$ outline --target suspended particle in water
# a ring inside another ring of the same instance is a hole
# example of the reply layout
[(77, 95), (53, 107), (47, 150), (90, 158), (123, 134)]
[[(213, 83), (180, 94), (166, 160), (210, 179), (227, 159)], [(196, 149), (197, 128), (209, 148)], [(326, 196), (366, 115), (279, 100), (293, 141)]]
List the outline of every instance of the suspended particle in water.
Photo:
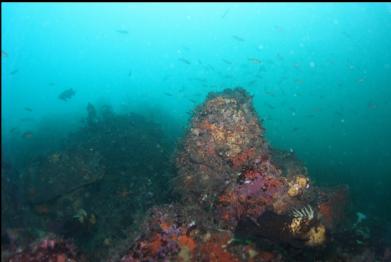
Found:
[(312, 60), (309, 64), (310, 67), (313, 68), (315, 67), (315, 64)]
[(346, 122), (345, 121), (343, 118), (339, 121), (342, 123)]

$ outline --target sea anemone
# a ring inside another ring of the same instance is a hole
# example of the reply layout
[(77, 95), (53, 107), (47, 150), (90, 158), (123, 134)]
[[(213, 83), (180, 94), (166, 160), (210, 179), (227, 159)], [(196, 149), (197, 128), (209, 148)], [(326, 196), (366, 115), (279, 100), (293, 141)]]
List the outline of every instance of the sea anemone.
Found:
[(300, 209), (295, 209), (295, 208), (291, 211), (291, 215), (295, 218), (298, 218), (303, 219), (309, 221), (313, 219), (314, 217), (314, 211), (310, 205), (308, 205)]

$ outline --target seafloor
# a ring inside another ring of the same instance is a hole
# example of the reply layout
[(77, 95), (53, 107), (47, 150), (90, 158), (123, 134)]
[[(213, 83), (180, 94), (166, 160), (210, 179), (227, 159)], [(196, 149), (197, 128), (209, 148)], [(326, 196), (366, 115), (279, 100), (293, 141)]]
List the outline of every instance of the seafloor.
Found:
[(144, 117), (134, 113), (124, 114), (114, 113), (108, 105), (98, 109), (88, 103), (84, 127), (70, 134), (56, 150), (41, 152), (39, 156), (27, 157), (15, 167), (2, 157), (2, 243), (2, 261), (267, 261), (391, 261), (391, 243), (387, 236), (386, 223), (380, 219), (370, 219), (352, 208), (349, 189), (344, 185), (325, 187), (313, 183), (305, 166), (295, 157), (294, 153), (276, 149), (268, 144), (264, 135), (264, 129), (254, 109), (251, 97), (242, 87), (209, 94), (204, 103), (195, 108), (184, 136), (178, 139), (177, 145), (166, 136), (160, 126)]

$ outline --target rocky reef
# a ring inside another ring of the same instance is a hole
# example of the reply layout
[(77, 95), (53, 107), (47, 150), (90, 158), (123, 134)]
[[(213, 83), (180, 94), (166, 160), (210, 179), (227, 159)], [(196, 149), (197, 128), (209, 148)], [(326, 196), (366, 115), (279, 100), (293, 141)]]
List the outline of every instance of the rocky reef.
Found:
[[(391, 256), (380, 227), (371, 226), (371, 233), (365, 215), (359, 214), (357, 222), (349, 209), (348, 187), (320, 187), (313, 182), (307, 168), (295, 157), (294, 153), (272, 148), (265, 138), (265, 131), (253, 105), (252, 98), (242, 87), (209, 94), (204, 102), (195, 109), (188, 127), (175, 153), (174, 158), (170, 158), (170, 143), (163, 137), (161, 128), (136, 114), (116, 115), (108, 106), (99, 111), (90, 103), (87, 107), (86, 126), (69, 136), (66, 142), (67, 146), (34, 160), (32, 164), (18, 171), (2, 162), (2, 216), (8, 219), (2, 226), (2, 261), (119, 261), (126, 262), (141, 261), (314, 261), (387, 261)], [(19, 208), (13, 209), (12, 204)]]
[(64, 240), (56, 235), (50, 234), (43, 238), (35, 241), (23, 250), (17, 251), (16, 253), (9, 257), (7, 261), (13, 262), (24, 261), (37, 261), (60, 262), (77, 262), (88, 261), (77, 249), (75, 245), (69, 240)]
[(107, 260), (108, 250), (116, 246), (128, 237), (129, 228), (136, 224), (136, 220), (150, 207), (167, 202), (171, 191), (167, 190), (174, 166), (169, 159), (173, 148), (159, 125), (140, 114), (114, 112), (109, 106), (104, 105), (96, 109), (91, 103), (86, 106), (87, 116), (81, 126), (65, 138), (62, 145), (45, 153), (35, 154), (23, 165), (18, 166), (9, 164), (2, 158), (2, 239), (2, 250), (9, 250), (28, 249), (33, 240), (40, 239), (51, 233), (73, 241), (80, 251), (88, 255), (89, 261)]
[(346, 202), (347, 191), (342, 189), (322, 189), (312, 184), (305, 168), (287, 153), (271, 149), (265, 140), (263, 128), (253, 107), (251, 96), (242, 87), (209, 94), (205, 102), (196, 108), (186, 135), (176, 159), (178, 175), (174, 185), (181, 197), (179, 204), (157, 208), (152, 212), (150, 220), (145, 223), (142, 236), (121, 260), (124, 261), (281, 261), (282, 255), (271, 248), (259, 247), (259, 243), (267, 242), (271, 245), (283, 244), (297, 248), (314, 249), (324, 248), (331, 240), (333, 233), (343, 219)]

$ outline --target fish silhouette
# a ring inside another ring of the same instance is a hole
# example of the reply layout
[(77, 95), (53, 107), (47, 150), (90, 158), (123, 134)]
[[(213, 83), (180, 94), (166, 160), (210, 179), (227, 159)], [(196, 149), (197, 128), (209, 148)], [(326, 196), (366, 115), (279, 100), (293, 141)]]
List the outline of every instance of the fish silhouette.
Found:
[(61, 93), (60, 94), (58, 97), (60, 99), (66, 101), (71, 98), (75, 95), (75, 91), (71, 88), (66, 90), (65, 90)]
[(183, 63), (187, 64), (188, 65), (192, 64), (191, 63), (189, 60), (182, 58), (177, 59)]
[(116, 30), (117, 33), (124, 34), (128, 34), (128, 31), (126, 30)]
[(236, 39), (235, 40), (240, 42), (244, 42), (244, 39), (243, 38), (236, 35), (231, 36), (234, 38), (232, 39)]

